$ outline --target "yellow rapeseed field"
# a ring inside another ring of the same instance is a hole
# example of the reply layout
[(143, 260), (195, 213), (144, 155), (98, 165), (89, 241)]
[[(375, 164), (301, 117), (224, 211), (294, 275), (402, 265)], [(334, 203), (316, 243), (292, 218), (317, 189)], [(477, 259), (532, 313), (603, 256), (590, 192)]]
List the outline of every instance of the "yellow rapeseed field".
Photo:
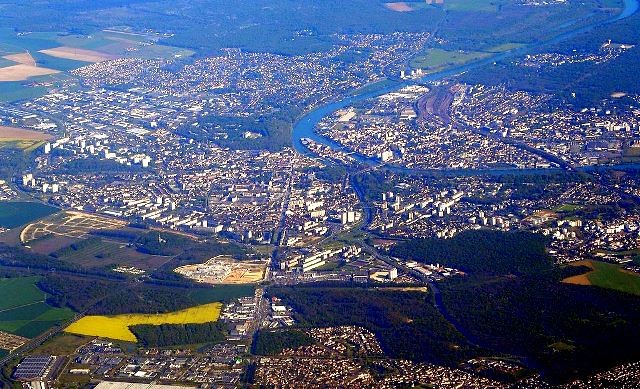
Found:
[(222, 307), (222, 303), (212, 303), (193, 307), (179, 311), (161, 314), (126, 314), (110, 316), (86, 316), (75, 322), (65, 329), (65, 332), (81, 335), (92, 336), (132, 342), (136, 342), (137, 340), (134, 334), (130, 331), (129, 326), (144, 324), (156, 325), (167, 324), (199, 324), (218, 321)]

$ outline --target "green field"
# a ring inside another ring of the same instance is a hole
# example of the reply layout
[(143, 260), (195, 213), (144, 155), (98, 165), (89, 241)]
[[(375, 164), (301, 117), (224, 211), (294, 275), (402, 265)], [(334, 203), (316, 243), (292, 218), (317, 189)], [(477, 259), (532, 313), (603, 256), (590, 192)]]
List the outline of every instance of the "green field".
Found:
[(33, 87), (26, 85), (24, 82), (19, 81), (15, 82), (0, 82), (0, 101), (5, 102), (12, 102), (40, 97), (46, 93), (46, 88), (42, 87)]
[(0, 31), (0, 49), (5, 53), (18, 53), (26, 51), (34, 52), (40, 50), (47, 49), (59, 46), (52, 38), (55, 36), (55, 33), (35, 33), (18, 36), (12, 28), (2, 28)]
[(444, 8), (448, 10), (455, 11), (488, 12), (496, 12), (501, 1), (487, 0), (444, 0)]
[(37, 288), (36, 283), (39, 279), (38, 277), (22, 277), (20, 278), (0, 279), (0, 296), (4, 296), (0, 301), (0, 330), (29, 338), (35, 337), (48, 329), (69, 319), (74, 315), (70, 309), (64, 308), (55, 308), (50, 306), (45, 302), (46, 294)]
[(635, 295), (640, 295), (640, 275), (623, 269), (619, 265), (595, 261), (580, 261), (572, 264), (574, 266), (586, 266), (592, 269), (591, 271), (580, 275), (570, 277), (563, 280), (564, 283), (568, 283), (580, 285), (591, 285), (614, 290)]
[(524, 45), (517, 43), (505, 43), (503, 44), (497, 45), (490, 48), (486, 49), (487, 52), (495, 53), (504, 52), (516, 49), (521, 47)]
[(563, 204), (555, 209), (556, 212), (574, 212), (579, 210), (583, 208), (583, 206), (574, 204)]
[(3, 299), (0, 299), (0, 312), (17, 307), (32, 303), (35, 301), (42, 301), (45, 297), (45, 293), (38, 289), (34, 282), (38, 281), (37, 277), (26, 277), (22, 278), (0, 278), (0, 295)]
[(616, 265), (602, 262), (591, 261), (594, 268), (594, 271), (588, 274), (587, 277), (592, 285), (615, 290), (636, 295), (640, 295), (640, 275), (629, 272), (627, 272)]
[(461, 65), (484, 58), (490, 55), (489, 53), (468, 51), (449, 51), (435, 48), (428, 50), (423, 54), (416, 57), (411, 60), (410, 65), (412, 68), (428, 70), (429, 71), (437, 71), (447, 67)]
[(4, 148), (19, 149), (25, 152), (33, 152), (39, 147), (46, 143), (46, 141), (34, 140), (29, 140), (25, 139), (21, 140), (8, 140), (2, 139), (4, 140), (0, 140), (0, 148)]
[(0, 67), (6, 67), (16, 65), (17, 63), (7, 59), (3, 58), (0, 57)]
[[(28, 34), (18, 36), (12, 29), (0, 29), (0, 56), (17, 53), (28, 52), (33, 56), (39, 66), (64, 71), (72, 70), (87, 65), (86, 62), (54, 57), (38, 51), (63, 46), (97, 51), (120, 57), (162, 58), (187, 57), (192, 56), (195, 52), (188, 49), (154, 43), (154, 38), (142, 35), (120, 34), (112, 32), (97, 31), (89, 35), (71, 34), (55, 32), (32, 32)], [(13, 65), (13, 62), (0, 58), (0, 67)]]
[(102, 32), (98, 32), (89, 36), (73, 34), (65, 35), (56, 37), (56, 41), (60, 43), (61, 45), (73, 47), (90, 50), (96, 50), (101, 51), (101, 47), (102, 48), (113, 43), (115, 41), (108, 39)]
[(70, 71), (91, 64), (87, 62), (55, 57), (43, 53), (37, 52), (31, 52), (32, 57), (34, 58), (38, 66), (46, 68), (53, 69), (61, 71)]
[(57, 212), (57, 209), (40, 203), (30, 202), (0, 202), (0, 227), (9, 228), (14, 228), (28, 223), (35, 220), (48, 216)]

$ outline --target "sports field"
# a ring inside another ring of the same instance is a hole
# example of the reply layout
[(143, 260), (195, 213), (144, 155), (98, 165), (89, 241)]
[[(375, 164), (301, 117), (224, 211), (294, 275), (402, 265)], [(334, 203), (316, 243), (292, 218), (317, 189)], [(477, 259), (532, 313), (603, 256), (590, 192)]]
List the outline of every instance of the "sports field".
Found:
[(0, 285), (0, 326), (0, 330), (13, 334), (29, 338), (35, 337), (53, 326), (70, 319), (74, 314), (70, 309), (50, 307), (45, 301), (47, 295), (36, 286), (39, 277), (21, 277), (19, 278), (0, 278)]
[(636, 295), (640, 295), (640, 275), (624, 269), (617, 265), (595, 261), (581, 261), (571, 264), (574, 266), (588, 266), (593, 270), (585, 274), (567, 278), (562, 281), (565, 283), (580, 285), (590, 285), (619, 291)]
[(199, 324), (217, 321), (220, 315), (222, 303), (211, 303), (194, 307), (179, 311), (161, 314), (126, 314), (111, 316), (87, 316), (82, 318), (65, 329), (65, 332), (81, 335), (98, 337), (131, 342), (137, 342), (136, 336), (129, 329), (130, 326), (145, 324), (150, 325), (173, 324)]

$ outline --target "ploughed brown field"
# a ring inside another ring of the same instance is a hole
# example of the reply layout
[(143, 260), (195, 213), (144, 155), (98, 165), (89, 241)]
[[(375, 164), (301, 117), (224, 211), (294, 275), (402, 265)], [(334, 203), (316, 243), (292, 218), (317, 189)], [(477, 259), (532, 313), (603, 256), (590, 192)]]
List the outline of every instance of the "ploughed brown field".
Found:
[(40, 53), (59, 58), (81, 61), (86, 62), (90, 62), (94, 63), (114, 59), (115, 57), (108, 54), (96, 51), (83, 49), (73, 48), (74, 47), (60, 46), (62, 47), (52, 48), (53, 49), (40, 50)]
[(51, 135), (44, 133), (36, 131), (19, 128), (12, 127), (0, 126), (0, 141), (5, 140), (49, 140), (53, 138)]
[(27, 80), (31, 77), (49, 75), (59, 73), (59, 71), (57, 70), (39, 67), (30, 65), (22, 64), (18, 64), (16, 65), (0, 68), (0, 82), (21, 81)]
[(385, 3), (385, 7), (386, 7), (391, 10), (398, 12), (410, 12), (415, 10), (409, 5), (405, 2), (391, 2), (389, 3)]
[(590, 268), (591, 272), (579, 275), (566, 278), (562, 282), (571, 284), (580, 285), (592, 285), (591, 281), (589, 280), (588, 275), (595, 270), (593, 263), (590, 261), (579, 261), (572, 263), (572, 266), (585, 266)]
[(32, 56), (28, 53), (20, 53), (16, 54), (13, 54), (4, 56), (3, 58), (17, 63), (20, 64), (37, 67), (35, 66), (37, 66), (36, 62)]

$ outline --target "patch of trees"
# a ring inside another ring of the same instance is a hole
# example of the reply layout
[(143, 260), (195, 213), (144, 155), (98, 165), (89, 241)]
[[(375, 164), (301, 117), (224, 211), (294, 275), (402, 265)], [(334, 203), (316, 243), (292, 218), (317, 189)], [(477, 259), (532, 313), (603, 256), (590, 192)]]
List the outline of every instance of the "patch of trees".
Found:
[(485, 177), (488, 181), (514, 185), (542, 185), (559, 183), (583, 182), (589, 179), (589, 177), (582, 174), (564, 171), (556, 172), (530, 174), (518, 173), (519, 174), (506, 173), (498, 175), (492, 175)]
[(106, 315), (126, 313), (164, 313), (179, 310), (198, 305), (200, 302), (191, 295), (194, 290), (183, 288), (176, 288), (140, 284), (123, 288), (109, 295), (91, 308), (90, 313), (95, 314)]
[(180, 286), (173, 286), (157, 284), (152, 282), (146, 282), (126, 285), (121, 284), (118, 289), (95, 305), (90, 312), (94, 314), (149, 313), (163, 313), (176, 311), (203, 304), (214, 302), (221, 302), (240, 297), (252, 296), (255, 288), (251, 285), (224, 285), (213, 287), (201, 287), (191, 284)]
[(101, 239), (97, 237), (93, 237), (91, 238), (85, 239), (78, 242), (73, 243), (68, 246), (62, 248), (50, 254), (53, 258), (59, 258), (73, 254), (74, 252), (82, 250), (102, 243)]
[(155, 313), (170, 312), (216, 301), (226, 301), (235, 298), (254, 295), (254, 288), (250, 285), (228, 285), (216, 287), (206, 287), (196, 286), (192, 283), (183, 283), (175, 285), (151, 282), (137, 283), (130, 283), (125, 280), (98, 278), (91, 276), (76, 275), (57, 273), (42, 274), (41, 280), (37, 283), (38, 287), (49, 295), (48, 302), (52, 305), (59, 307), (68, 307), (76, 311), (81, 312), (86, 310), (91, 314)]
[(14, 176), (20, 174), (20, 172), (25, 171), (32, 162), (31, 161), (30, 154), (16, 148), (4, 147), (0, 147), (0, 177), (6, 180), (10, 180)]
[(583, 265), (575, 266), (568, 265), (563, 267), (559, 269), (561, 275), (561, 279), (563, 279), (584, 274), (588, 273), (592, 271), (592, 270), (593, 269), (588, 266)]
[[(544, 378), (555, 383), (561, 383), (640, 358), (640, 338), (632, 335), (640, 331), (640, 297), (601, 288), (560, 283), (564, 277), (585, 269), (568, 267), (515, 277), (478, 275), (450, 279), (439, 284), (441, 300), (446, 312), (446, 319), (434, 306), (430, 298), (417, 292), (384, 291), (355, 287), (322, 287), (306, 286), (269, 288), (269, 294), (280, 297), (295, 310), (295, 318), (301, 327), (348, 325), (360, 325), (374, 332), (388, 356), (427, 362), (455, 365), (475, 355), (492, 356), (510, 356), (541, 372)], [(274, 352), (265, 344), (262, 353)], [(465, 339), (473, 339), (473, 347)], [(455, 329), (447, 319), (456, 324)]]
[(47, 274), (38, 281), (37, 286), (42, 290), (48, 294), (47, 302), (51, 305), (58, 307), (67, 307), (79, 312), (86, 310), (114, 291), (124, 287), (121, 282), (110, 281), (68, 276), (55, 274)]
[(341, 165), (330, 165), (325, 167), (316, 169), (314, 171), (315, 175), (318, 179), (332, 183), (339, 182), (344, 179), (344, 178), (347, 173), (347, 171), (345, 167)]
[(465, 360), (477, 355), (478, 351), (474, 346), (470, 345), (463, 335), (443, 317), (434, 305), (430, 295), (422, 292), (363, 288), (357, 287), (331, 287), (298, 286), (269, 288), (268, 293), (280, 298), (295, 311), (294, 317), (301, 327), (320, 327), (350, 325), (362, 326), (375, 333), (385, 353), (392, 358), (404, 358), (441, 364), (455, 365), (460, 361)]
[(253, 252), (250, 248), (233, 242), (222, 242), (215, 240), (209, 240), (205, 242), (198, 243), (187, 249), (176, 258), (180, 262), (178, 266), (195, 263), (199, 263), (214, 257), (222, 255), (230, 256), (236, 259), (241, 260), (248, 259)]
[(194, 241), (186, 237), (180, 235), (169, 233), (163, 233), (156, 231), (152, 231), (138, 238), (136, 242), (139, 251), (147, 254), (168, 256), (177, 255), (193, 245)]
[(102, 237), (123, 240), (133, 243), (140, 237), (140, 234), (135, 232), (124, 230), (118, 230), (103, 229), (99, 230), (91, 231), (91, 234)]
[(588, 204), (573, 213), (580, 218), (589, 219), (612, 220), (621, 217), (625, 215), (627, 211), (620, 204), (616, 203), (611, 203), (607, 204)]
[(224, 324), (220, 322), (212, 322), (201, 324), (174, 324), (152, 325), (137, 325), (129, 327), (141, 344), (145, 347), (165, 347), (181, 345), (188, 345), (220, 342), (225, 340), (226, 328)]
[[(277, 151), (291, 145), (291, 133), (295, 119), (300, 113), (300, 108), (282, 107), (277, 115), (265, 117), (251, 117), (247, 118), (235, 117), (207, 116), (200, 119), (197, 126), (186, 125), (176, 130), (180, 135), (200, 141), (208, 140), (213, 141), (224, 147), (228, 147), (232, 149), (261, 150)], [(245, 131), (259, 134), (258, 138), (248, 138), (244, 137)], [(219, 133), (224, 133), (226, 137), (221, 137)]]
[(124, 276), (114, 274), (105, 270), (88, 270), (63, 261), (53, 257), (32, 252), (19, 247), (11, 246), (0, 244), (0, 265), (41, 271), (59, 271), (69, 273), (74, 273), (80, 275), (88, 275), (97, 276), (114, 279), (124, 279)]
[(34, 253), (26, 250), (20, 247), (17, 247), (0, 244), (0, 264), (7, 266), (42, 269), (49, 270), (58, 268), (62, 268), (66, 265), (62, 262), (50, 257)]
[(285, 349), (294, 349), (299, 347), (312, 345), (315, 344), (315, 340), (304, 331), (292, 329), (293, 330), (261, 330), (256, 333), (253, 344), (252, 349), (253, 354), (267, 356), (278, 355)]
[(354, 176), (354, 183), (362, 192), (367, 200), (380, 200), (383, 193), (393, 190), (393, 186), (386, 178), (386, 174), (381, 171), (374, 171)]
[(450, 239), (413, 239), (398, 244), (390, 250), (390, 254), (397, 257), (431, 263), (437, 263), (475, 274), (523, 274), (544, 271), (552, 269), (552, 261), (545, 251), (547, 240), (545, 236), (522, 231), (505, 233), (505, 232), (485, 230), (472, 230), (463, 232)]

